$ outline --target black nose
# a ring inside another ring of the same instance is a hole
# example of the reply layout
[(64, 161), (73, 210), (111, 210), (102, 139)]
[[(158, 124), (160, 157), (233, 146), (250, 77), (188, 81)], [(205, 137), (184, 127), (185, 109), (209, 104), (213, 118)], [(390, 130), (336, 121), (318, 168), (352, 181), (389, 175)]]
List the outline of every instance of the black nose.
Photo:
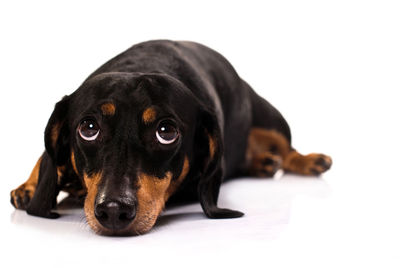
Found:
[(134, 202), (129, 201), (123, 202), (110, 200), (112, 201), (104, 201), (100, 203), (95, 206), (95, 216), (101, 225), (109, 229), (115, 230), (119, 230), (124, 228), (128, 226), (132, 222), (136, 215), (136, 207)]

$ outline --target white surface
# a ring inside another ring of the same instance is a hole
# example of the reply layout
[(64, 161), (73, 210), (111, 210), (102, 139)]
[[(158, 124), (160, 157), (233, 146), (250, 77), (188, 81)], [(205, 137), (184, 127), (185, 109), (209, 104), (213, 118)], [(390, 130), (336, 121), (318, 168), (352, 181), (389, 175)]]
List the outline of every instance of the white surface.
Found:
[[(0, 107), (1, 126), (0, 141), (2, 178), (0, 182), (1, 266), (34, 267), (81, 266), (100, 267), (117, 264), (133, 267), (179, 266), (192, 267), (240, 266), (281, 267), (400, 267), (400, 224), (399, 207), (400, 201), (398, 99), (396, 92), (400, 90), (400, 9), (397, 1), (247, 1), (243, 6), (233, 1), (178, 2), (174, 1), (114, 1), (107, 4), (100, 1), (68, 2), (60, 6), (53, 1), (16, 1), (0, 4), (0, 23), (2, 40), (0, 44), (0, 63), (2, 103)], [(155, 38), (195, 40), (212, 47), (227, 57), (242, 77), (281, 111), (291, 125), (294, 144), (301, 152), (322, 152), (333, 156), (333, 168), (320, 179), (286, 175), (278, 180), (248, 178), (230, 182), (221, 187), (220, 205), (246, 212), (245, 218), (229, 220), (210, 220), (205, 218), (198, 204), (174, 208), (165, 212), (156, 227), (149, 233), (141, 237), (115, 238), (95, 236), (86, 224), (81, 211), (67, 211), (59, 220), (49, 220), (28, 216), (23, 212), (14, 210), (9, 203), (9, 191), (25, 181), (43, 148), (43, 131), (55, 102), (76, 89), (86, 76), (101, 64), (134, 43)]]

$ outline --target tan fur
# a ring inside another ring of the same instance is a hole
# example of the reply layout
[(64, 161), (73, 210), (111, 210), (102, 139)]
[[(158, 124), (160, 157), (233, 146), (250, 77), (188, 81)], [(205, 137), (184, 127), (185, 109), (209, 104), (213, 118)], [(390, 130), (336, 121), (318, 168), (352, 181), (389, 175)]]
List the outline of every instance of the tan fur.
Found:
[(73, 150), (71, 150), (71, 154), (70, 159), (72, 167), (72, 168), (77, 176), (78, 176), (82, 184), (83, 188), (82, 190), (77, 191), (74, 189), (68, 189), (64, 188), (63, 190), (75, 196), (81, 196), (86, 194), (87, 190), (87, 186), (85, 181), (84, 178), (81, 177), (78, 171), (76, 164), (75, 154)]
[(149, 124), (155, 121), (156, 117), (157, 114), (155, 109), (153, 108), (155, 107), (150, 107), (146, 109), (145, 109), (142, 115), (142, 119), (145, 124)]
[(288, 155), (284, 160), (283, 165), (284, 170), (287, 171), (304, 175), (312, 175), (319, 174), (327, 170), (327, 168), (323, 166), (317, 164), (317, 160), (321, 158), (330, 166), (332, 162), (331, 158), (328, 156), (320, 154), (315, 154), (303, 155), (295, 151), (291, 151)]
[(214, 157), (216, 149), (216, 145), (215, 138), (214, 138), (210, 135), (208, 135), (209, 139), (209, 145), (210, 159), (212, 159)]
[(132, 224), (133, 229), (135, 233), (139, 234), (144, 233), (150, 230), (153, 226), (164, 207), (168, 188), (171, 182), (172, 176), (172, 172), (167, 172), (164, 178), (159, 178), (148, 175), (144, 173), (140, 173), (138, 182), (139, 188), (137, 192), (138, 208), (137, 207), (136, 217)]
[(65, 165), (63, 166), (58, 166), (57, 169), (57, 173), (58, 177), (60, 177), (64, 174), (66, 170), (66, 166)]
[(97, 220), (94, 214), (94, 209), (95, 199), (97, 194), (98, 188), (98, 184), (100, 183), (102, 175), (101, 173), (96, 173), (89, 176), (88, 174), (84, 174), (84, 181), (87, 188), (87, 193), (84, 205), (84, 209), (87, 221), (90, 227), (97, 233), (103, 233), (107, 232), (107, 229), (102, 227), (100, 223)]
[(278, 132), (274, 130), (267, 130), (260, 128), (251, 128), (248, 139), (247, 157), (251, 157), (251, 155), (262, 153), (269, 151), (271, 152), (271, 148), (275, 147), (277, 151), (276, 150), (276, 154), (280, 155), (284, 159), (290, 150), (290, 146), (288, 141), (283, 135)]
[[(263, 177), (268, 176), (273, 176), (275, 172), (279, 169), (283, 158), (287, 156), (290, 150), (290, 146), (288, 141), (283, 135), (278, 132), (274, 130), (267, 130), (260, 128), (251, 128), (248, 138), (248, 144), (246, 154), (246, 165), (250, 175)], [(264, 164), (266, 159), (270, 159), (273, 163), (269, 165)]]
[(165, 201), (164, 199), (165, 203), (171, 195), (176, 192), (176, 191), (179, 186), (183, 181), (188, 173), (190, 168), (189, 167), (189, 161), (186, 155), (185, 157), (182, 169), (180, 174), (177, 180), (171, 182), (171, 183), (169, 186), (165, 195)]
[[(113, 235), (142, 234), (148, 232), (153, 226), (164, 207), (165, 202), (168, 198), (172, 176), (172, 172), (167, 172), (163, 178), (156, 177), (143, 173), (139, 173), (138, 180), (138, 185), (137, 196), (138, 204), (135, 218), (129, 226), (122, 230), (115, 232), (102, 226), (97, 220), (94, 214), (94, 204), (98, 185), (101, 179), (101, 175), (100, 173), (90, 176), (84, 175), (84, 181), (88, 188), (88, 192), (86, 197), (84, 209), (88, 223), (95, 232), (104, 235)], [(187, 172), (184, 167), (178, 179), (183, 180), (183, 178)]]
[(75, 155), (73, 150), (71, 150), (71, 163), (74, 171), (79, 177), (79, 173), (76, 165)]
[[(281, 167), (286, 171), (306, 175), (317, 175), (329, 169), (332, 163), (331, 157), (321, 154), (315, 154), (303, 155), (294, 150), (292, 150), (288, 141), (282, 134), (274, 130), (268, 130), (260, 128), (251, 128), (248, 139), (248, 145), (246, 155), (246, 164), (249, 174), (257, 176), (271, 176)], [(324, 164), (319, 164), (318, 162), (322, 162)]]
[(17, 202), (15, 202), (17, 197), (18, 197), (22, 200), (23, 200), (25, 195), (28, 195), (30, 199), (31, 200), (35, 192), (37, 186), (39, 174), (40, 166), (42, 160), (41, 156), (35, 165), (27, 181), (11, 192), (11, 195), (14, 201), (14, 203), (17, 208), (22, 209), (27, 209), (24, 207), (17, 207), (18, 206)]
[(135, 234), (142, 234), (148, 232), (154, 225), (157, 219), (164, 207), (167, 200), (171, 196), (186, 177), (189, 171), (189, 161), (187, 157), (185, 157), (183, 166), (180, 174), (176, 181), (172, 181), (173, 174), (171, 172), (167, 172), (163, 178), (158, 178), (144, 173), (140, 173), (138, 179), (138, 184), (139, 188), (137, 194), (138, 205), (135, 220), (124, 230), (120, 233)]
[(57, 166), (57, 175), (58, 179), (57, 180), (59, 185), (61, 183), (61, 179), (66, 170), (66, 166), (65, 165), (63, 166)]
[[(282, 162), (282, 158), (278, 155), (272, 154), (273, 153), (266, 151), (268, 152), (260, 153), (253, 155), (249, 164), (249, 175), (260, 177), (272, 177), (280, 167)], [(265, 161), (268, 159), (271, 163), (265, 164)]]
[(106, 116), (113, 116), (115, 113), (116, 108), (114, 104), (112, 103), (104, 103), (106, 104), (102, 104), (101, 107), (102, 114)]

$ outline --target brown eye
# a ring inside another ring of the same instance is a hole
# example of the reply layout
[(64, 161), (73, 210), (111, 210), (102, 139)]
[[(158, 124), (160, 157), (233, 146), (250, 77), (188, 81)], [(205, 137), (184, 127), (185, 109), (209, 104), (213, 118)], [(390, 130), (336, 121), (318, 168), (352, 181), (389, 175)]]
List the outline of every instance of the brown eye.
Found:
[(100, 132), (100, 129), (98, 125), (95, 120), (89, 119), (87, 120), (83, 120), (80, 124), (78, 128), (79, 136), (80, 134), (81, 138), (87, 141), (91, 141), (95, 140), (98, 136)]
[(162, 121), (158, 126), (156, 133), (157, 140), (162, 144), (170, 144), (176, 141), (179, 135), (179, 133), (176, 127), (171, 122), (167, 121)]

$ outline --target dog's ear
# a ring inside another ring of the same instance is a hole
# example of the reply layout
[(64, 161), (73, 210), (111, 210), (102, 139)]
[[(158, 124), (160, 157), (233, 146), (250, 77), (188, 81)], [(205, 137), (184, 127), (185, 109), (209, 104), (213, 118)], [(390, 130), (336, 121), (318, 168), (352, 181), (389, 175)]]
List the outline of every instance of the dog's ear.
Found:
[(217, 204), (220, 186), (222, 182), (224, 174), (223, 140), (222, 135), (223, 135), (217, 118), (213, 112), (203, 109), (199, 114), (197, 122), (195, 137), (195, 159), (200, 175), (198, 189), (198, 194), (202, 208), (206, 215), (210, 218), (232, 218), (244, 216), (242, 212), (227, 209), (219, 208)]
[(65, 166), (68, 160), (69, 154), (69, 134), (67, 121), (67, 117), (69, 102), (69, 97), (64, 97), (61, 101), (57, 103), (45, 130), (45, 144), (46, 150), (41, 157), (35, 193), (27, 208), (27, 214), (49, 218), (56, 218), (60, 215), (50, 211), (56, 206), (56, 200), (59, 190), (57, 185), (58, 177), (57, 167)]
[(68, 117), (68, 113), (70, 98), (69, 96), (65, 96), (64, 98), (55, 105), (55, 108), (49, 120), (45, 130), (45, 145), (46, 151), (52, 159), (56, 166), (61, 166), (65, 165), (68, 160), (70, 155), (69, 140)]

